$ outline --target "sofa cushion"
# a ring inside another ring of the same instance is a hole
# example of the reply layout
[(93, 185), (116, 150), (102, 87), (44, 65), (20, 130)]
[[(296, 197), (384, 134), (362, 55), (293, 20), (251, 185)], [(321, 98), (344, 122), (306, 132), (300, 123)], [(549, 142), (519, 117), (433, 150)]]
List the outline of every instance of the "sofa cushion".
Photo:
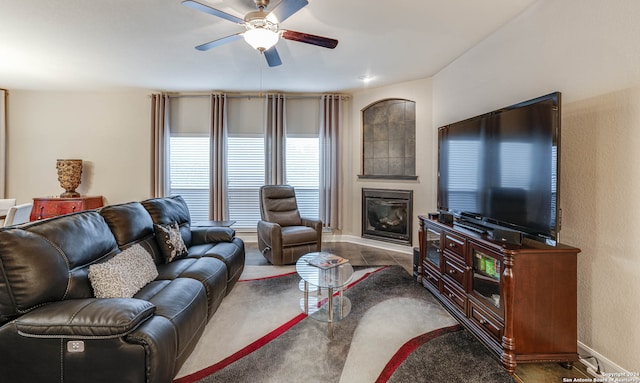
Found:
[(178, 224), (175, 222), (165, 225), (154, 224), (154, 229), (158, 245), (165, 258), (165, 262), (169, 263), (176, 259), (182, 258), (188, 254), (188, 251), (182, 238)]
[(191, 221), (189, 209), (184, 199), (180, 196), (173, 196), (169, 197), (155, 198), (142, 201), (141, 203), (148, 212), (151, 217), (154, 224), (166, 225), (173, 222), (177, 222), (181, 232), (184, 242), (187, 247), (191, 246), (191, 230), (190, 225)]
[(131, 202), (115, 205), (111, 205), (104, 207), (99, 210), (100, 215), (105, 219), (117, 241), (119, 247), (123, 248), (129, 244), (138, 241), (143, 238), (153, 235), (153, 223), (150, 216), (139, 202)]
[(219, 259), (225, 263), (227, 270), (227, 294), (231, 291), (235, 283), (240, 277), (244, 269), (245, 257), (244, 243), (241, 239), (236, 237), (230, 242), (211, 243), (191, 246), (189, 249), (189, 257), (211, 257)]
[(198, 258), (190, 257), (176, 260), (170, 263), (157, 265), (159, 276), (155, 279), (160, 280), (172, 280), (178, 278), (188, 278), (195, 279), (201, 282), (205, 288), (208, 301), (208, 317), (210, 318), (217, 309), (227, 292), (227, 268), (225, 264), (222, 260), (211, 257), (206, 257)]
[(205, 288), (200, 282), (190, 278), (178, 278), (173, 280), (155, 280), (140, 290), (134, 297), (147, 301), (156, 306), (155, 316), (160, 316), (169, 320), (175, 328), (178, 346), (176, 360), (179, 367), (195, 346), (203, 331), (208, 319), (207, 312), (207, 300)]
[(111, 257), (118, 252), (117, 243), (104, 219), (94, 210), (81, 212), (29, 223), (19, 228), (14, 227), (0, 231), (0, 323), (15, 317), (43, 304), (64, 299), (93, 298), (93, 292), (87, 276), (89, 265)]
[(90, 266), (88, 275), (96, 298), (129, 298), (134, 296), (139, 290), (158, 276), (157, 270), (150, 254), (139, 245), (135, 245), (126, 249), (109, 260), (108, 261), (96, 264)]
[(105, 206), (98, 211), (107, 223), (116, 239), (120, 249), (124, 249), (135, 244), (140, 244), (151, 254), (156, 264), (161, 264), (165, 262), (165, 258), (158, 246), (153, 226), (153, 222), (149, 214), (140, 202), (131, 202), (121, 204)]

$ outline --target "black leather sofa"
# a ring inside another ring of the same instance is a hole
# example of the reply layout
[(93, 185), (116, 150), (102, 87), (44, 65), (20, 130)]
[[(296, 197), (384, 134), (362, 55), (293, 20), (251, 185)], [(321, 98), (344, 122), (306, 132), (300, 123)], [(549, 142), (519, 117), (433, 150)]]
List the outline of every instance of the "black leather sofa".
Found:
[[(189, 211), (183, 199), (178, 196), (107, 206), (96, 211), (85, 211), (0, 230), (0, 382), (171, 382), (197, 343), (208, 321), (243, 272), (245, 255), (244, 244), (231, 228), (191, 227)], [(96, 298), (89, 275), (90, 266), (106, 262), (134, 245), (139, 245), (149, 253), (157, 270), (157, 277), (145, 285), (130, 298)], [(174, 223), (178, 224), (181, 237), (189, 254), (167, 263), (153, 226)]]

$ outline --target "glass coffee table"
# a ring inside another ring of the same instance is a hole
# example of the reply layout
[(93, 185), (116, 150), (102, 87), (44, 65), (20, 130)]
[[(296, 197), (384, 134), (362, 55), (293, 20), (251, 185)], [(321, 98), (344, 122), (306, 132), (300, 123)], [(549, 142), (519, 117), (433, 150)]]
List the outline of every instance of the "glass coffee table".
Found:
[[(349, 298), (344, 296), (343, 291), (344, 287), (351, 281), (353, 274), (353, 266), (348, 262), (335, 266), (327, 268), (323, 268), (312, 265), (307, 262), (321, 254), (332, 254), (325, 252), (313, 252), (303, 256), (296, 262), (296, 271), (301, 278), (300, 289), (304, 292), (304, 296), (300, 301), (300, 305), (303, 312), (312, 318), (321, 321), (326, 321), (328, 324), (328, 333), (329, 337), (333, 337), (333, 323), (343, 319), (350, 313), (351, 305)], [(311, 286), (313, 293), (309, 294)], [(325, 288), (326, 295), (322, 292)]]

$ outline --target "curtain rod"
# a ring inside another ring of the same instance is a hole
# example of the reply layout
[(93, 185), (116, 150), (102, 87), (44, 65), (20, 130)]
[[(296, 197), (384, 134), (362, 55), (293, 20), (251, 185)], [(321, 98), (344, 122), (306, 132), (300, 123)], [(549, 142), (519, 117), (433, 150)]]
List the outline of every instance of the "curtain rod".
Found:
[[(258, 93), (236, 94), (226, 94), (226, 97), (230, 99), (251, 98), (262, 98), (269, 94), (284, 94), (287, 99), (319, 99), (326, 94), (310, 95), (300, 95), (281, 93), (270, 93)], [(189, 98), (210, 97), (211, 93), (204, 94), (200, 93), (164, 93), (171, 98)], [(327, 94), (328, 95), (334, 95), (342, 97), (349, 100), (350, 96), (342, 94)], [(224, 92), (219, 92), (224, 94)]]

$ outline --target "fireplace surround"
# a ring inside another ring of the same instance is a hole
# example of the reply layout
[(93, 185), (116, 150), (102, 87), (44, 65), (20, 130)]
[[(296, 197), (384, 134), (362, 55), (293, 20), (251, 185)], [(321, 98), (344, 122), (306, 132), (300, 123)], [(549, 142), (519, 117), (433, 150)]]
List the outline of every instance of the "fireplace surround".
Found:
[(412, 244), (412, 219), (413, 190), (378, 189), (362, 188), (362, 237), (372, 239), (391, 242), (408, 245)]

